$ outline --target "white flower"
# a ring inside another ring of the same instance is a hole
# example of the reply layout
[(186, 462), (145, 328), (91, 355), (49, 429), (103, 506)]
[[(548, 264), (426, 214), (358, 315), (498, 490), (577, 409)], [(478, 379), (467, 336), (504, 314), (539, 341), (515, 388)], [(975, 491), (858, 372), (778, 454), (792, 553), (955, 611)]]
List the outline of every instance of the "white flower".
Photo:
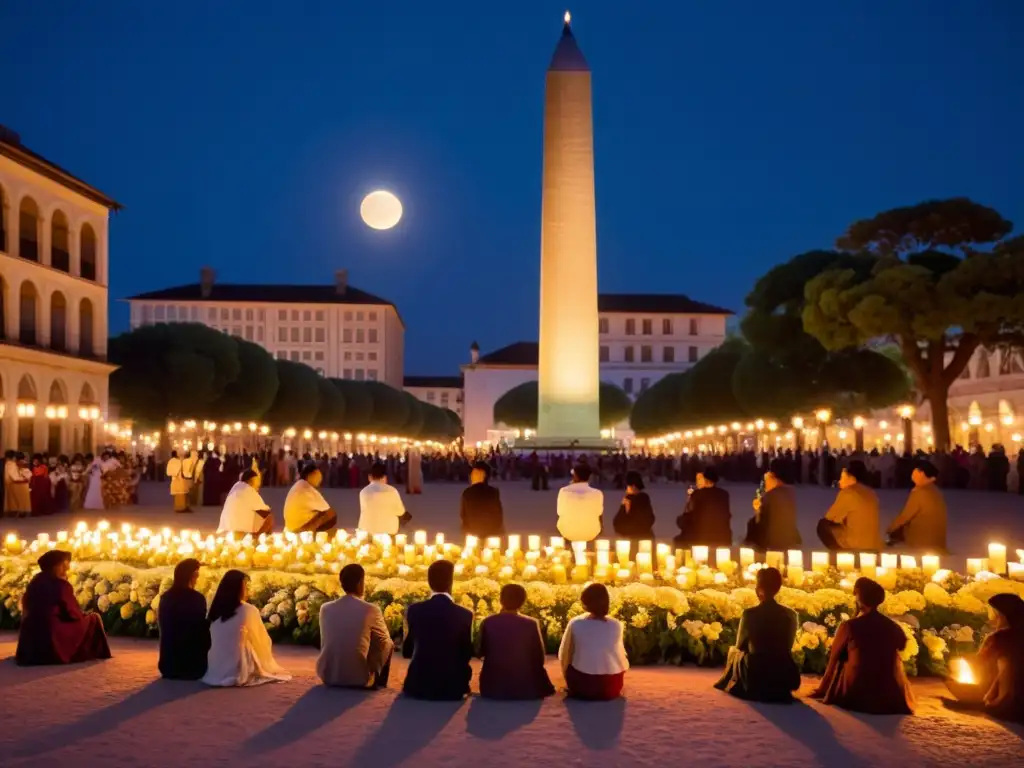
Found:
[(110, 607), (110, 600), (105, 594), (101, 594), (97, 600), (97, 608), (101, 613), (105, 613)]
[(276, 613), (269, 616), (269, 622), (273, 627), (277, 628), (281, 626), (282, 622), (281, 616)]

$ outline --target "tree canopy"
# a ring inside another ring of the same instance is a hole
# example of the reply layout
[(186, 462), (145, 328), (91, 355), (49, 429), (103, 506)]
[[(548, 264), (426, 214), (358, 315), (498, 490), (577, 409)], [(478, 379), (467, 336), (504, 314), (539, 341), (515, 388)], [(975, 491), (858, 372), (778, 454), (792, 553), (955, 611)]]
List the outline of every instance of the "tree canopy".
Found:
[(275, 361), (279, 383), (278, 392), (272, 405), (264, 415), (264, 419), (277, 428), (312, 426), (320, 406), (320, 379), (313, 369), (301, 363), (279, 359)]
[[(195, 414), (205, 417), (226, 420), (242, 420), (246, 421), (260, 419), (273, 404), (279, 385), (277, 370), (274, 359), (263, 347), (243, 339), (233, 338), (240, 366), (238, 376), (226, 385), (220, 397), (213, 403), (208, 412)], [(225, 339), (231, 338), (220, 334)]]
[[(493, 413), (495, 423), (503, 423), (510, 427), (535, 429), (537, 425), (539, 401), (538, 381), (530, 381), (519, 385), (506, 392), (495, 402)], [(632, 402), (629, 397), (621, 388), (606, 382), (599, 382), (599, 419), (602, 427), (612, 427), (620, 423), (628, 417), (632, 408)]]

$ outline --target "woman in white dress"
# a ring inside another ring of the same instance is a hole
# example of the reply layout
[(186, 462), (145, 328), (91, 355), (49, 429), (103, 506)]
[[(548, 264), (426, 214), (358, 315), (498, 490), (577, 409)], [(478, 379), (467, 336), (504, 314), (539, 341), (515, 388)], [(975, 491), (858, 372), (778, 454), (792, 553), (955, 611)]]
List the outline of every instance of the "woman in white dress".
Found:
[(104, 509), (102, 493), (102, 465), (100, 456), (92, 459), (87, 471), (87, 486), (83, 508), (100, 510)]
[(211, 642), (206, 673), (202, 680), (207, 685), (220, 687), (241, 686), (253, 686), (276, 681), (286, 681), (292, 679), (275, 661), (272, 654), (272, 642), (257, 608), (247, 602), (249, 577), (241, 571), (229, 570), (224, 574), (218, 587), (208, 615)]

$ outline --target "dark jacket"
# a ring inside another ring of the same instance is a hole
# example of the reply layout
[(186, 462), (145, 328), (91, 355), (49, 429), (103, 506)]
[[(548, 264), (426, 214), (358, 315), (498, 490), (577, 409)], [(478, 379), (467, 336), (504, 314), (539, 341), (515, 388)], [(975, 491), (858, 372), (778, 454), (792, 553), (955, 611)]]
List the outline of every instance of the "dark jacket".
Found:
[(206, 617), (207, 606), (205, 596), (193, 589), (173, 587), (161, 596), (158, 611), (159, 639), (159, 654), (158, 669), (163, 677), (171, 679), (197, 680), (203, 677), (207, 670), (207, 656), (211, 643), (209, 627)]
[(462, 530), (464, 534), (485, 538), (504, 534), (503, 513), (499, 489), (486, 483), (476, 483), (464, 489), (460, 502), (460, 515)]
[(696, 489), (690, 496), (684, 512), (676, 521), (681, 533), (675, 537), (675, 542), (682, 546), (700, 545), (721, 546), (730, 546), (732, 542), (730, 505), (728, 492), (724, 489), (716, 486)]
[(625, 504), (621, 505), (613, 520), (613, 526), (616, 533), (619, 537), (635, 540), (654, 540), (653, 526), (655, 521), (654, 511), (649, 495), (642, 491), (636, 494), (627, 494), (626, 499), (629, 503), (628, 513)]
[(539, 699), (553, 694), (555, 690), (544, 667), (545, 657), (545, 648), (539, 624), (536, 619), (512, 613), (502, 613), (484, 618), (480, 628), (479, 654), (484, 660), (480, 678), (480, 692), (483, 697), (495, 699), (514, 700)]
[(755, 549), (781, 551), (801, 548), (802, 542), (797, 525), (797, 504), (795, 490), (790, 486), (782, 485), (767, 492), (762, 496), (760, 510), (750, 522), (748, 526), (747, 538), (744, 544)]
[(404, 685), (404, 693), (413, 698), (438, 701), (459, 700), (468, 694), (472, 675), (470, 663), (473, 654), (472, 637), (472, 612), (455, 604), (448, 595), (435, 595), (428, 600), (409, 606), (406, 613), (405, 635), (402, 647), (403, 657), (411, 659)]
[(791, 692), (800, 687), (800, 674), (791, 653), (798, 626), (798, 617), (795, 611), (772, 600), (768, 600), (743, 612), (738, 629), (735, 648), (730, 652), (726, 670), (716, 687), (743, 699), (771, 702), (786, 702), (792, 700)]

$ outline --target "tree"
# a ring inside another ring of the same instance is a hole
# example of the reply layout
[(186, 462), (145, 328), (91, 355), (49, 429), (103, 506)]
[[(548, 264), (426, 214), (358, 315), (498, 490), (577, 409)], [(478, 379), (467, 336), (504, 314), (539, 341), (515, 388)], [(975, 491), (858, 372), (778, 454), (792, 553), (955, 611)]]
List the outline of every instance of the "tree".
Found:
[(274, 359), (263, 347), (246, 340), (224, 336), (236, 345), (240, 369), (238, 376), (224, 388), (223, 392), (208, 412), (199, 415), (217, 420), (260, 420), (273, 404), (279, 385), (277, 370)]
[(441, 410), (443, 410), (448, 421), (448, 428), (446, 432), (446, 436), (453, 440), (463, 436), (463, 427), (462, 420), (455, 411), (447, 408)]
[(319, 401), (318, 408), (315, 416), (310, 424), (318, 429), (336, 431), (342, 429), (345, 421), (346, 403), (344, 396), (331, 380), (318, 376), (317, 378)]
[(345, 411), (343, 423), (344, 430), (351, 433), (356, 433), (373, 430), (374, 406), (373, 399), (364, 382), (342, 379), (331, 379), (329, 380), (341, 393), (345, 402)]
[(227, 386), (238, 378), (241, 369), (237, 343), (230, 337), (198, 323), (146, 325), (110, 339), (109, 354), (111, 362), (119, 366), (110, 376), (110, 394), (125, 415), (143, 424), (162, 428), (167, 420), (195, 418), (211, 413), (213, 405), (221, 398)]
[(451, 423), (444, 409), (428, 403), (420, 403), (425, 406), (423, 424), (420, 436), (424, 439), (437, 440), (446, 440), (450, 435)]
[[(536, 429), (539, 403), (538, 381), (529, 381), (514, 387), (501, 396), (495, 403), (493, 413), (495, 423), (504, 423), (510, 427)], [(621, 388), (606, 382), (600, 382), (599, 395), (600, 423), (602, 427), (613, 427), (628, 417), (633, 405), (629, 397)]]
[(372, 429), (377, 432), (381, 432), (391, 435), (397, 435), (410, 418), (410, 407), (404, 392), (393, 388), (381, 382), (368, 381), (363, 383), (373, 400), (373, 410)]
[(275, 361), (279, 383), (279, 387), (272, 406), (264, 416), (265, 420), (279, 428), (294, 427), (300, 429), (311, 426), (314, 422), (320, 405), (320, 378), (313, 369), (304, 364), (280, 359)]
[(747, 343), (741, 339), (732, 339), (712, 350), (691, 367), (679, 381), (681, 385), (676, 392), (675, 428), (690, 427), (699, 427), (733, 421), (744, 417), (745, 413), (736, 397), (732, 384), (735, 370), (740, 361), (747, 352)]
[(675, 372), (667, 375), (656, 381), (651, 387), (639, 394), (633, 405), (630, 415), (630, 427), (637, 435), (651, 436), (669, 432), (670, 424), (673, 430), (678, 420), (679, 396), (686, 372)]
[(423, 433), (426, 417), (426, 410), (424, 406), (430, 405), (420, 401), (412, 395), (407, 392), (402, 392), (408, 404), (409, 415), (405, 423), (399, 431), (399, 435), (411, 438), (420, 437)]
[(935, 448), (946, 451), (950, 445), (947, 393), (980, 345), (993, 346), (1018, 343), (1024, 321), (1024, 250), (1021, 238), (1003, 241), (1013, 226), (994, 210), (960, 197), (895, 209), (853, 224), (838, 242), (840, 247), (858, 252), (858, 258), (870, 260), (871, 271), (846, 268), (829, 269), (811, 280), (805, 288), (806, 303), (802, 315), (804, 329), (831, 351), (888, 343), (896, 345), (921, 397), (930, 403)]

